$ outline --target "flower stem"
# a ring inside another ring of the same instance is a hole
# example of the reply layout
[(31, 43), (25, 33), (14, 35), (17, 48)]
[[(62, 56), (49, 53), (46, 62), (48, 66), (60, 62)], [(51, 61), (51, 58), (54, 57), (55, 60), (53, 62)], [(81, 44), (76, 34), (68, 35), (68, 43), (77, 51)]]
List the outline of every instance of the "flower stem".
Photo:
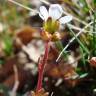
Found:
[(47, 41), (45, 47), (45, 51), (44, 55), (40, 57), (39, 62), (39, 66), (38, 64), (39, 68), (38, 66), (39, 74), (38, 80), (37, 87), (36, 91), (38, 92), (42, 87), (43, 74), (44, 70), (48, 57), (49, 50), (50, 46), (49, 45), (49, 41)]

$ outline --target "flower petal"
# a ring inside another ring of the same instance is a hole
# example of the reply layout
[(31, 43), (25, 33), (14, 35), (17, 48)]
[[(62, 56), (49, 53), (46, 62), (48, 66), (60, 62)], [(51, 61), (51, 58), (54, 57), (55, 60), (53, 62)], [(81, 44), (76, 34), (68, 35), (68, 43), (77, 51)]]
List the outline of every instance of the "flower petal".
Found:
[(50, 4), (49, 11), (49, 16), (53, 18), (51, 19), (55, 19), (56, 20), (60, 18), (63, 12), (63, 11), (62, 7), (58, 4), (52, 4), (51, 6)]
[(39, 10), (40, 10), (39, 15), (41, 18), (42, 19), (46, 21), (48, 18), (48, 12), (46, 8), (47, 7), (41, 6)]
[(61, 17), (59, 20), (60, 24), (64, 24), (70, 22), (72, 20), (72, 16), (63, 16), (65, 17)]

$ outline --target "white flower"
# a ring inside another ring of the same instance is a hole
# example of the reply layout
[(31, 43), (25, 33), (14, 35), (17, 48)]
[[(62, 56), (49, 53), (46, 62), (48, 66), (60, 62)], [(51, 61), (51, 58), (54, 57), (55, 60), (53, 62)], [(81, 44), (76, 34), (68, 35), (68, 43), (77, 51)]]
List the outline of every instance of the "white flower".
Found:
[[(39, 16), (41, 17), (41, 19), (43, 19), (45, 22), (48, 19), (48, 17), (51, 17), (52, 18), (52, 20), (59, 20), (60, 24), (64, 24), (67, 23), (72, 20), (72, 16), (64, 16), (64, 17), (61, 17), (62, 16), (63, 10), (62, 7), (59, 4), (52, 4), (52, 5), (50, 5), (50, 7), (49, 7), (49, 11), (46, 8), (45, 6), (42, 6), (40, 8)], [(60, 17), (61, 17), (61, 18)]]

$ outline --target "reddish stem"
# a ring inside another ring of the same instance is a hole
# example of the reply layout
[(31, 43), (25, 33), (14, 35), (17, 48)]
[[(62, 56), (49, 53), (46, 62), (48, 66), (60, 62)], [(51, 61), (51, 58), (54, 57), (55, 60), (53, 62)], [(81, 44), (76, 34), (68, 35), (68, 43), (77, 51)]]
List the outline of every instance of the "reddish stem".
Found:
[[(45, 48), (45, 52), (43, 58), (41, 57), (39, 60), (39, 66), (38, 64), (39, 68), (38, 66), (39, 73), (38, 82), (36, 91), (38, 92), (42, 87), (43, 74), (46, 63), (48, 58), (49, 49), (50, 47), (49, 46), (49, 42), (50, 41), (46, 42)], [(40, 61), (40, 59), (41, 59), (41, 60)]]

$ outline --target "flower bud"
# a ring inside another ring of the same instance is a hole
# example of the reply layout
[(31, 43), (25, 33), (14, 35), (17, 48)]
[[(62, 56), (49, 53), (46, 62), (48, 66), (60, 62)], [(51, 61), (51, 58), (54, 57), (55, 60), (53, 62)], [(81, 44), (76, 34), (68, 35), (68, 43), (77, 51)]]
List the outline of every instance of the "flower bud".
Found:
[(41, 35), (42, 39), (46, 41), (49, 40), (51, 40), (52, 36), (51, 34), (46, 31), (43, 31)]
[(59, 32), (55, 32), (52, 36), (52, 41), (57, 41), (61, 39), (61, 36)]

